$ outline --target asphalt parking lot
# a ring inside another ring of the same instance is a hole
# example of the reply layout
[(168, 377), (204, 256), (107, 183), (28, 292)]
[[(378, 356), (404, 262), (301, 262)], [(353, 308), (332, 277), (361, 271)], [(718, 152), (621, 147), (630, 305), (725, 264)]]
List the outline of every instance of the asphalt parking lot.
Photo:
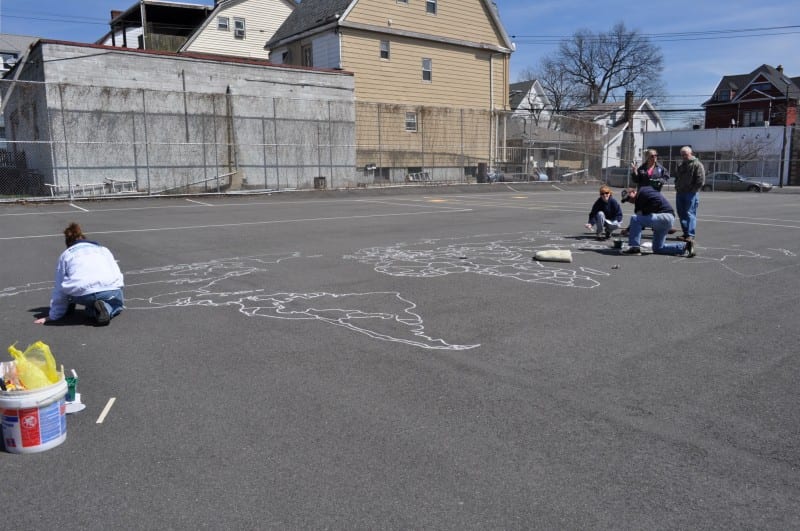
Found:
[[(696, 257), (622, 256), (607, 242), (597, 242), (583, 227), (597, 187), (499, 183), (466, 187), (340, 192), (305, 192), (241, 197), (209, 196), (59, 203), (1, 205), (3, 262), (0, 271), (0, 338), (4, 346), (44, 340), (67, 369), (76, 369), (85, 410), (69, 416), (66, 442), (41, 454), (0, 454), (3, 475), (0, 506), (6, 524), (21, 529), (629, 529), (800, 529), (800, 357), (797, 353), (797, 312), (800, 290), (800, 193), (701, 193)], [(125, 275), (126, 310), (107, 327), (93, 327), (77, 314), (58, 326), (33, 325), (34, 317), (47, 307), (56, 259), (64, 247), (61, 231), (72, 220), (113, 251)], [(572, 263), (533, 262), (534, 251), (569, 248)]]

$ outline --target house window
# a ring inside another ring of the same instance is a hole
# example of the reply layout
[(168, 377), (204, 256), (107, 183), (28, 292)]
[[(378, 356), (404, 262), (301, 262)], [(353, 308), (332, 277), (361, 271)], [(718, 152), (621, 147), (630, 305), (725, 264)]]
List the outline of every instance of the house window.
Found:
[(721, 101), (730, 101), (730, 90), (720, 90), (718, 94), (718, 100)]
[(423, 81), (428, 82), (432, 82), (432, 60), (429, 58), (422, 58), (422, 77)]
[(405, 117), (405, 131), (410, 132), (417, 132), (417, 112), (406, 112)]
[(223, 31), (229, 31), (229, 19), (230, 18), (221, 16), (217, 18), (218, 26), (218, 30)]
[(771, 89), (772, 87), (771, 83), (767, 82), (761, 82), (753, 85), (753, 90), (763, 91), (767, 91)]
[(313, 66), (313, 62), (312, 45), (308, 44), (301, 47), (301, 66), (311, 67)]
[(234, 18), (234, 37), (237, 39), (245, 39), (245, 19), (241, 18)]
[(380, 58), (383, 59), (390, 59), (390, 44), (388, 40), (383, 40), (381, 41), (380, 42)]
[(286, 51), (282, 53), (281, 58), (281, 63), (284, 64), (289, 64), (291, 61), (291, 55), (290, 51)]
[(406, 5), (408, 4), (408, 0), (396, 0), (397, 4), (401, 4)]
[(746, 127), (761, 126), (764, 122), (764, 114), (763, 110), (753, 110), (751, 111), (745, 111), (743, 114), (742, 125)]
[(429, 14), (433, 14), (434, 16), (437, 12), (437, 0), (426, 0), (426, 12)]

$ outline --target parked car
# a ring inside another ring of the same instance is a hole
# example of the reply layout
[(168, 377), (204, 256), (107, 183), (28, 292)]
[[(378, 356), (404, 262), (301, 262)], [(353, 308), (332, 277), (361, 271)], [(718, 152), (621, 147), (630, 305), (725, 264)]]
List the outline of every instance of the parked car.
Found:
[(738, 191), (767, 192), (771, 190), (774, 185), (767, 183), (754, 180), (748, 178), (735, 172), (713, 172), (706, 176), (705, 184), (702, 189), (704, 191)]
[(497, 182), (506, 182), (506, 177), (504, 173), (498, 170), (499, 171), (490, 171), (487, 176), (488, 182), (492, 183)]

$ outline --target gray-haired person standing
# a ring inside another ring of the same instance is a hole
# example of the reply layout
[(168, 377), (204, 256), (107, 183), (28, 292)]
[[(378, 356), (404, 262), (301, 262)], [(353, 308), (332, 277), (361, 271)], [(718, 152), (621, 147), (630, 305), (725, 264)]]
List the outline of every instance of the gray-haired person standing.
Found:
[(680, 151), (683, 160), (677, 168), (675, 178), (676, 202), (676, 208), (683, 233), (681, 239), (685, 241), (691, 241), (695, 239), (696, 225), (696, 215), (699, 202), (699, 192), (705, 183), (705, 168), (698, 158), (694, 156), (692, 148), (688, 146), (683, 146)]

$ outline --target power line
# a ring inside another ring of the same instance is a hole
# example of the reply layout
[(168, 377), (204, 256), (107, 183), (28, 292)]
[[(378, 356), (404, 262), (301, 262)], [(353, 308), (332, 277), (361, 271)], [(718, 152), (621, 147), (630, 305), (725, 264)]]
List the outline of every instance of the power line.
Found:
[[(647, 33), (642, 33), (634, 30), (639, 36), (647, 38), (655, 42), (667, 42), (726, 39), (737, 38), (748, 38), (796, 34), (800, 33), (800, 25), (790, 25), (786, 26), (751, 28), (708, 30), (691, 32)], [(534, 44), (556, 44), (574, 38), (574, 35), (512, 35), (511, 38), (518, 42)], [(591, 35), (587, 40), (596, 42), (606, 38), (599, 35)]]

